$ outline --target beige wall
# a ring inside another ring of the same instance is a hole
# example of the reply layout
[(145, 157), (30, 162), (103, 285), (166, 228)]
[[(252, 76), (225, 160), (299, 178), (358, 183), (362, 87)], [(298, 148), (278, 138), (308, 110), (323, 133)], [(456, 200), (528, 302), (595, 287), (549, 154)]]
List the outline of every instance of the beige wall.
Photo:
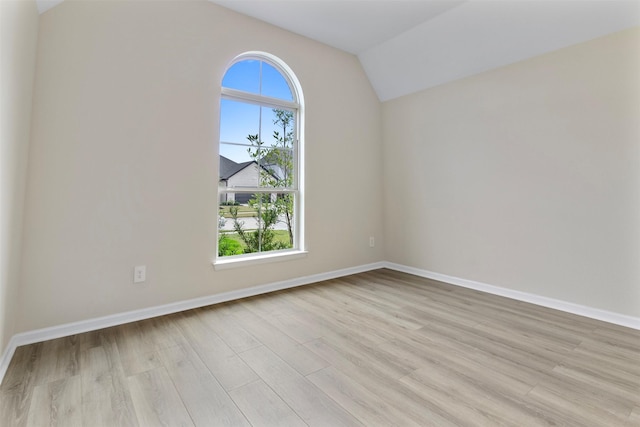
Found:
[[(90, 2), (67, 1), (41, 15), (24, 243), (23, 282), (23, 308), (17, 331), (46, 327), (364, 264), (382, 260), (382, 247), (368, 248), (368, 236), (382, 234), (381, 184), (381, 107), (356, 57), (229, 11), (207, 1), (163, 2), (114, 1)], [(267, 51), (281, 58), (293, 69), (301, 83), (306, 103), (306, 159), (307, 163), (306, 212), (308, 257), (299, 260), (215, 272), (211, 264), (216, 248), (217, 151), (220, 81), (227, 65), (236, 55), (249, 50)], [(147, 282), (141, 286), (131, 283), (134, 265), (147, 265)], [(347, 182), (351, 184), (349, 191), (335, 191)]]
[(33, 85), (36, 55), (38, 26), (38, 15), (35, 1), (29, 0), (20, 1), (4, 0), (0, 2), (0, 180), (0, 355), (15, 331), (15, 323), (19, 301), (19, 281), (23, 209), (30, 133)]
[(633, 29), (598, 39), (398, 99), (383, 103), (385, 178), (386, 259), (421, 269), (634, 316), (640, 316), (640, 29)]
[[(640, 317), (640, 175), (639, 131), (640, 97), (640, 33), (636, 28), (389, 102), (381, 107), (355, 57), (202, 1), (168, 2), (65, 2), (40, 16), (40, 29), (33, 2), (2, 2), (2, 280), (0, 284), (0, 340), (4, 346), (13, 333), (199, 297), (297, 277), (385, 260), (427, 270)], [(307, 191), (306, 212), (308, 258), (288, 262), (215, 272), (210, 262), (215, 253), (219, 84), (226, 66), (237, 54), (258, 49), (277, 55), (292, 67), (302, 85), (306, 102)], [(35, 90), (20, 275), (20, 236), (29, 133), (31, 76), (35, 68)], [(147, 283), (132, 285), (133, 265), (147, 264)], [(376, 248), (368, 248), (368, 236), (376, 236)], [(38, 37), (37, 70), (34, 65), (36, 33)]]

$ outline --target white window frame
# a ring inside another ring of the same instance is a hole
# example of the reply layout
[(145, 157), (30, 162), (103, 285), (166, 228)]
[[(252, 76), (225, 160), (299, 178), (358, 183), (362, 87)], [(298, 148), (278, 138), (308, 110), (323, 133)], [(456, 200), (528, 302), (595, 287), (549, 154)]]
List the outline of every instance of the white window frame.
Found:
[[(216, 227), (216, 249), (213, 263), (215, 270), (258, 264), (298, 259), (306, 256), (304, 236), (304, 133), (304, 102), (302, 90), (299, 82), (295, 75), (288, 65), (275, 56), (264, 52), (246, 52), (236, 57), (228, 66), (224, 75), (236, 63), (251, 59), (265, 62), (278, 70), (288, 84), (294, 99), (293, 102), (221, 86), (221, 100), (225, 99), (258, 105), (262, 107), (281, 108), (294, 111), (295, 115), (295, 123), (293, 148), (294, 152), (294, 165), (295, 175), (293, 188), (269, 188), (268, 193), (294, 193), (294, 223), (293, 227), (294, 241), (294, 247), (290, 249), (226, 256), (222, 257), (218, 256), (218, 244), (220, 232)], [(216, 215), (219, 211), (221, 195), (229, 193), (263, 193), (267, 192), (264, 187), (252, 188), (222, 188), (218, 187), (218, 193)], [(218, 149), (221, 143), (230, 143), (218, 139)]]

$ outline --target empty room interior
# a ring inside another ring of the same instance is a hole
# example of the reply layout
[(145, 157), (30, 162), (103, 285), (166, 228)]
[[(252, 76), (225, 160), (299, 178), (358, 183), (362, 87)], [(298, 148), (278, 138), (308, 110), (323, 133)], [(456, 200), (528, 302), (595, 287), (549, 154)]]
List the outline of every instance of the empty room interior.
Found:
[(454, 426), (497, 425), (640, 426), (640, 1), (328, 0), (0, 0), (1, 269), (0, 287), (0, 426), (176, 426)]

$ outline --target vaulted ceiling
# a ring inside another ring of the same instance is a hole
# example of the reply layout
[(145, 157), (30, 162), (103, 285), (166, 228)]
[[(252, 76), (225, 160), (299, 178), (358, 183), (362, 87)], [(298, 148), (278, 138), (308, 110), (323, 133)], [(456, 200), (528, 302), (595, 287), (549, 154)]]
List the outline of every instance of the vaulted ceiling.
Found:
[[(214, 3), (357, 55), (380, 100), (384, 101), (515, 62), (631, 27), (640, 26), (640, 0), (350, 0), (209, 0)], [(63, 0), (36, 0), (41, 13), (58, 4)]]

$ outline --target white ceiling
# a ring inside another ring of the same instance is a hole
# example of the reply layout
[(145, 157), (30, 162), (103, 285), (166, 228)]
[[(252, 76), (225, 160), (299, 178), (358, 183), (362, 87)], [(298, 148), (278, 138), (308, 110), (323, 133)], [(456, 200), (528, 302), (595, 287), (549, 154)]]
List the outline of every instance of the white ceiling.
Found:
[(380, 99), (384, 101), (516, 62), (631, 27), (640, 26), (640, 1), (589, 0), (537, 1), (516, 0), (512, 1), (469, 1), (413, 28), (362, 53), (358, 57)]
[[(624, 29), (640, 25), (640, 0), (351, 0), (209, 0), (217, 4), (357, 55), (381, 101), (387, 100), (518, 61)], [(41, 14), (63, 0), (36, 0)]]
[(267, 22), (290, 31), (357, 55), (390, 39), (463, 3), (463, 0), (318, 0), (211, 0), (212, 2), (241, 13)]

